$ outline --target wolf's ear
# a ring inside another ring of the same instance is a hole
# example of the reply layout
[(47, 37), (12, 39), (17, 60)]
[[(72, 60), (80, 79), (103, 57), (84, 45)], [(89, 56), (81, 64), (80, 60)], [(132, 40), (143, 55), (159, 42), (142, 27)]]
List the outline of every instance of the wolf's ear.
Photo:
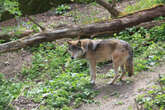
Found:
[(78, 40), (77, 46), (81, 47), (81, 42), (82, 41)]

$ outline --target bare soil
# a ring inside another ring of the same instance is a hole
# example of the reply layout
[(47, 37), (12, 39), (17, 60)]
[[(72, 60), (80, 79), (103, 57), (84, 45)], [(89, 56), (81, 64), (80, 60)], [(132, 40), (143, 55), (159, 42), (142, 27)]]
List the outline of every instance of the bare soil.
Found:
[(28, 51), (24, 50), (20, 50), (17, 52), (11, 52), (5, 53), (0, 55), (0, 73), (4, 73), (6, 78), (9, 79), (11, 79), (18, 75), (19, 75), (19, 76), (22, 81), (21, 77), (21, 74), (19, 74), (23, 66), (27, 66), (31, 65), (32, 59), (32, 54)]
[(28, 99), (22, 96), (20, 96), (20, 97), (12, 102), (12, 106), (13, 104), (16, 110), (33, 110), (31, 109), (36, 108), (41, 104), (35, 103), (30, 99)]
[[(99, 91), (100, 91), (99, 95), (94, 99), (98, 102), (100, 103), (98, 104), (85, 104), (81, 107), (74, 110), (130, 110), (136, 110), (136, 107), (134, 101), (135, 97), (138, 97), (136, 96), (144, 91), (141, 91), (149, 88), (149, 87), (155, 83), (158, 78), (158, 75), (161, 74), (165, 74), (165, 64), (161, 64), (161, 65), (157, 67), (153, 67), (152, 72), (146, 71), (139, 73), (131, 78), (130, 77), (127, 81), (125, 77), (125, 81), (121, 82), (117, 82), (116, 84), (112, 85), (108, 85), (107, 82), (111, 79), (103, 79), (99, 80), (96, 82), (96, 86), (95, 88)], [(132, 82), (127, 82), (130, 81)]]
[[(79, 24), (84, 24), (84, 19), (87, 19), (88, 16), (88, 20), (94, 20), (91, 18), (102, 18), (107, 19), (111, 16), (110, 15), (107, 10), (106, 10), (101, 6), (97, 4), (96, 5), (86, 4), (70, 4), (70, 6), (73, 12), (72, 14), (67, 13), (62, 16), (58, 16), (54, 14), (54, 10), (50, 10), (46, 12), (37, 14), (36, 15), (32, 15), (35, 19), (37, 22), (41, 23), (41, 25), (47, 28), (51, 29), (59, 25), (64, 24), (70, 25)], [(2, 27), (13, 26), (25, 25), (26, 27), (26, 22), (30, 21), (25, 17), (21, 17), (18, 19), (14, 19), (16, 18), (11, 19), (1, 22), (0, 23), (0, 31)], [(136, 2), (136, 0), (121, 0), (123, 1), (116, 4), (116, 8), (121, 11), (123, 11), (125, 7), (129, 6), (130, 5), (134, 5)], [(75, 16), (79, 17), (78, 21), (75, 21)]]

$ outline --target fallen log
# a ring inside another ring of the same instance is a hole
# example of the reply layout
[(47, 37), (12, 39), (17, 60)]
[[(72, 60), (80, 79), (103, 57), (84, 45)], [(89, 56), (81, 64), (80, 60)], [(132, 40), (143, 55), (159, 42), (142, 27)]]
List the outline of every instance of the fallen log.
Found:
[(136, 26), (137, 28), (142, 27), (146, 29), (149, 29), (155, 26), (159, 26), (164, 23), (165, 23), (165, 18), (164, 20), (156, 21), (151, 21), (143, 23), (140, 24)]
[[(7, 34), (0, 34), (0, 40), (10, 41), (11, 39), (11, 38), (15, 37), (18, 38), (22, 38), (29, 35), (33, 33), (36, 33), (32, 30), (28, 30), (26, 31), (25, 31), (20, 34), (16, 34), (13, 32), (11, 32)], [(136, 26), (137, 28), (142, 27), (147, 28), (145, 29), (149, 29), (155, 26), (159, 26), (163, 23), (165, 23), (165, 20), (161, 20), (159, 21), (151, 21), (143, 23), (140, 24)], [(71, 27), (73, 26), (65, 25), (64, 26), (53, 28), (56, 29), (62, 29), (70, 27)], [(111, 34), (110, 32), (109, 35), (113, 35), (113, 33)], [(90, 37), (96, 37), (94, 35)]]
[(19, 32), (21, 33), (19, 34), (15, 32), (10, 32), (6, 34), (0, 34), (0, 40), (10, 41), (11, 39), (11, 38), (15, 37), (20, 38), (27, 36), (33, 33), (35, 31), (31, 30), (27, 30), (23, 32)]
[(107, 33), (111, 34), (114, 33), (119, 32), (124, 29), (130, 27), (138, 25), (141, 23), (153, 20), (155, 17), (164, 16), (165, 16), (165, 5), (159, 5), (159, 6), (149, 9), (148, 9), (130, 14), (126, 16), (115, 19), (107, 23), (101, 23), (91, 24), (84, 26), (75, 26), (70, 28), (66, 28), (49, 32), (43, 32), (35, 34), (31, 36), (27, 37), (14, 41), (2, 44), (0, 44), (0, 53), (6, 52), (19, 49), (25, 47), (29, 45), (36, 44), (43, 42), (50, 41), (63, 38), (73, 38), (79, 36), (81, 36), (81, 38), (87, 37), (94, 36)]

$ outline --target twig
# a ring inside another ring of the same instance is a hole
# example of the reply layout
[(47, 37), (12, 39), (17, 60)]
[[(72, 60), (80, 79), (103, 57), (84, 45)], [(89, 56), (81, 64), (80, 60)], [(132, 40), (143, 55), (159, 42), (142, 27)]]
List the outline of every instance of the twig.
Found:
[(144, 110), (144, 106), (142, 105), (141, 104), (140, 110)]
[(161, 75), (159, 74), (158, 73), (159, 77), (158, 83), (160, 87), (162, 93), (164, 93), (163, 86), (160, 80), (161, 80)]
[(20, 93), (15, 99), (10, 101), (8, 105), (8, 106), (11, 105), (12, 102), (16, 100), (21, 96), (23, 92), (27, 87), (26, 86), (24, 87), (23, 88)]
[(137, 109), (137, 110), (141, 110), (140, 109), (137, 102), (135, 98), (134, 99), (135, 105)]
[(116, 0), (112, 0), (112, 7), (115, 7), (116, 5)]
[(39, 27), (40, 27), (41, 30), (44, 31), (47, 29), (45, 28), (38, 23), (29, 16), (26, 16), (28, 19)]
[(68, 52), (67, 49), (63, 54), (64, 57)]
[(44, 101), (44, 100), (39, 104), (38, 105), (34, 110), (36, 110), (43, 104), (45, 103), (43, 103)]
[(110, 13), (113, 18), (116, 18), (120, 13), (121, 12), (114, 7), (115, 3), (115, 1), (113, 0), (112, 2), (114, 3), (111, 4), (104, 0), (96, 0), (96, 4), (97, 3), (102, 6)]

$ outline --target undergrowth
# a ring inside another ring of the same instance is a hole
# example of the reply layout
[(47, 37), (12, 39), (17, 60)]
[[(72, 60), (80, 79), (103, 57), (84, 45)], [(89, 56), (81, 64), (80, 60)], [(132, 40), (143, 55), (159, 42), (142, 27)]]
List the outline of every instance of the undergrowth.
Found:
[(162, 26), (157, 26), (152, 28), (152, 29), (147, 30), (142, 27), (138, 29), (135, 27), (127, 29), (126, 30), (121, 32), (117, 35), (117, 34), (114, 35), (116, 38), (124, 40), (128, 42), (133, 47), (134, 55), (134, 63), (135, 73), (136, 71), (138, 72), (143, 70), (147, 70), (151, 68), (153, 65), (157, 64), (165, 59), (164, 54), (165, 56), (165, 30), (165, 24), (160, 25)]
[(124, 9), (124, 12), (133, 13), (133, 12), (145, 9), (148, 9), (154, 7), (155, 5), (164, 4), (165, 2), (164, 0), (142, 0), (138, 1), (135, 5), (130, 5)]
[[(93, 89), (90, 83), (89, 78), (89, 72), (88, 65), (86, 60), (71, 60), (69, 54), (64, 54), (67, 49), (67, 44), (49, 43), (43, 43), (38, 46), (33, 47), (29, 50), (33, 53), (33, 61), (31, 66), (25, 67), (23, 68), (21, 73), (23, 78), (23, 81), (14, 82), (6, 80), (2, 77), (0, 79), (1, 86), (0, 87), (0, 108), (11, 108), (11, 102), (15, 100), (20, 94), (36, 103), (40, 103), (41, 104), (38, 109), (42, 110), (53, 109), (70, 110), (73, 108), (79, 107), (82, 103), (90, 103), (95, 102), (93, 99), (98, 92)], [(158, 64), (165, 59), (165, 28), (165, 24), (160, 25), (162, 26), (157, 26), (153, 28), (148, 30), (143, 28), (138, 29), (133, 27), (114, 35), (115, 38), (121, 39), (129, 42), (133, 48), (134, 52), (134, 62), (135, 72), (150, 69), (154, 65)], [(22, 89), (26, 87), (28, 89)]]
[(143, 94), (139, 95), (138, 96), (136, 99), (138, 103), (138, 105), (142, 108), (146, 110), (164, 110), (165, 108), (165, 91), (164, 93), (165, 89), (165, 75), (160, 75), (159, 79), (155, 82), (157, 83), (151, 87), (147, 90), (145, 90)]
[(21, 82), (14, 82), (11, 80), (6, 80), (4, 79), (4, 75), (2, 74), (0, 74), (0, 86), (1, 84), (0, 89), (0, 110), (9, 110), (13, 109), (11, 105), (11, 103), (16, 97), (17, 99), (17, 97), (21, 92), (23, 85), (23, 83)]
[(41, 102), (47, 105), (45, 106), (40, 106), (43, 108), (56, 108), (56, 109), (65, 107), (71, 105), (74, 107), (76, 107), (80, 106), (82, 102), (90, 103), (93, 102), (92, 98), (96, 95), (96, 91), (92, 90), (92, 86), (90, 84), (88, 75), (88, 71), (86, 61), (75, 60), (73, 61), (71, 60), (69, 55), (62, 55), (64, 54), (66, 49), (66, 45), (59, 45), (51, 43), (45, 43), (36, 48), (33, 48), (34, 53), (32, 66), (28, 68), (23, 68), (22, 73), (29, 81), (42, 81), (39, 83), (35, 83), (36, 86), (35, 86), (28, 91), (24, 94), (26, 97), (31, 98), (36, 102)]

